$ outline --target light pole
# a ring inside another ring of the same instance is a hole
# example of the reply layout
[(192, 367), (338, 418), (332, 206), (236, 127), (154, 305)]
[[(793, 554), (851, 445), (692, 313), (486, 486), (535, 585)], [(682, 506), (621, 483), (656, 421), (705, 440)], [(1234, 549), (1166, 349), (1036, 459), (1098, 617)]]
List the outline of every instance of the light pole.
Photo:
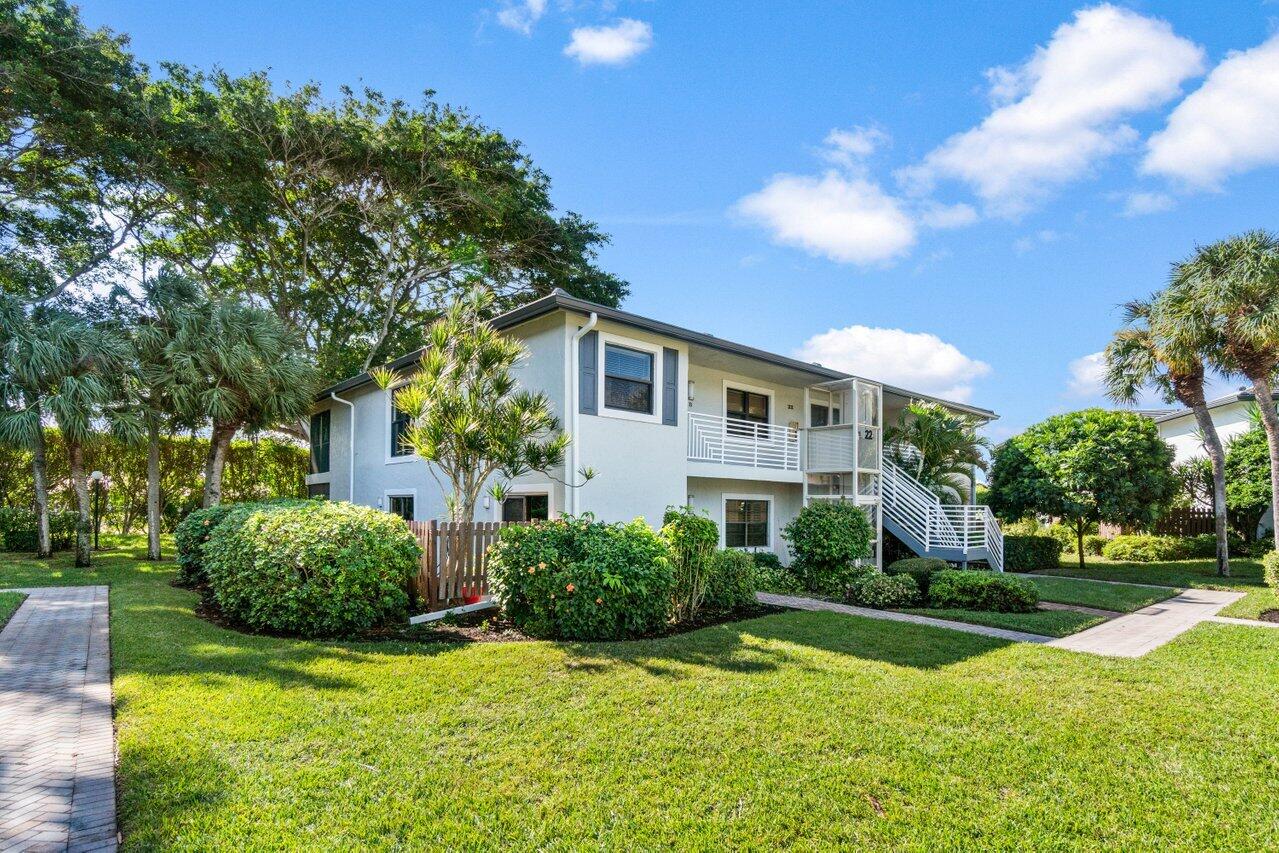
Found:
[(105, 484), (106, 478), (102, 471), (96, 470), (91, 473), (89, 478), (94, 487), (93, 516), (93, 526), (94, 530), (93, 545), (94, 551), (99, 550), (99, 535), (101, 511), (101, 497)]

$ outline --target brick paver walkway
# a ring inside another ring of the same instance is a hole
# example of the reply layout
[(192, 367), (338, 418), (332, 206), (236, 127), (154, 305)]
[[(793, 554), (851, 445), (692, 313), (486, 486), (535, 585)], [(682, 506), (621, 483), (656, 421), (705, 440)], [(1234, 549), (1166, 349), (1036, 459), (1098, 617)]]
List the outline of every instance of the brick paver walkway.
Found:
[(108, 587), (102, 586), (27, 589), (28, 597), (0, 634), (0, 851), (115, 849), (117, 842), (114, 776), (114, 746), (108, 624)]

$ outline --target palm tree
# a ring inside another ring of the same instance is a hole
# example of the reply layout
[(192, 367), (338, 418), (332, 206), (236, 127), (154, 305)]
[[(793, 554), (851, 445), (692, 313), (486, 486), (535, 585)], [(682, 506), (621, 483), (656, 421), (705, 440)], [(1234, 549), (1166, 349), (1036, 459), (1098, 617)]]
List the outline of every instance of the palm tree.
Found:
[[(1110, 398), (1121, 404), (1134, 405), (1144, 388), (1153, 387), (1169, 402), (1178, 401), (1193, 412), (1211, 462), (1213, 505), (1215, 518), (1217, 574), (1225, 578), (1230, 574), (1228, 553), (1227, 510), (1225, 495), (1225, 451), (1207, 407), (1205, 392), (1205, 366), (1203, 352), (1212, 348), (1212, 337), (1196, 337), (1196, 331), (1207, 331), (1211, 327), (1203, 323), (1179, 323), (1163, 314), (1161, 301), (1157, 295), (1148, 300), (1136, 300), (1125, 305), (1125, 328), (1119, 329), (1105, 351), (1107, 391)], [(1180, 269), (1174, 268), (1175, 279)]]
[[(886, 430), (885, 439), (890, 460), (909, 471), (944, 502), (963, 503), (970, 499), (974, 469), (986, 470), (990, 442), (976, 433), (978, 423), (972, 418), (952, 413), (941, 404), (913, 401), (902, 411), (897, 423)], [(902, 447), (907, 446), (918, 451), (918, 455)]]
[(31, 450), (37, 524), (37, 558), (49, 558), (52, 554), (48, 507), (47, 453), (43, 426), (43, 403), (47, 388), (47, 377), (54, 369), (57, 354), (41, 343), (22, 304), (0, 292), (0, 441)]
[[(1252, 386), (1267, 438), (1271, 470), (1272, 506), (1279, 506), (1279, 415), (1272, 395), (1273, 382), (1279, 367), (1279, 237), (1259, 229), (1200, 248), (1191, 259), (1180, 265), (1164, 297), (1171, 321), (1215, 343), (1208, 354), (1211, 364), (1225, 374), (1245, 376)], [(1272, 533), (1279, 548), (1279, 524)]]
[(174, 369), (172, 396), (176, 411), (188, 417), (198, 416), (211, 422), (211, 443), (206, 461), (203, 506), (208, 507), (221, 502), (222, 476), (232, 440), (242, 429), (254, 433), (298, 421), (310, 412), (319, 376), (300, 341), (273, 312), (230, 299), (221, 299), (202, 305), (196, 316), (176, 326), (166, 353)]

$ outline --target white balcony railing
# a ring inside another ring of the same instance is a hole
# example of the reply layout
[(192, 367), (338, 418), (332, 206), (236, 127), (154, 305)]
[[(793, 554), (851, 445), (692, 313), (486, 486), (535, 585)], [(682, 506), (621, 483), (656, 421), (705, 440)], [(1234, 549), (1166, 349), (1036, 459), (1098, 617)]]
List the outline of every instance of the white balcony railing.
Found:
[(700, 413), (689, 412), (688, 457), (690, 461), (708, 462), (778, 470), (796, 471), (800, 470), (800, 444), (798, 431), (785, 426), (761, 423)]

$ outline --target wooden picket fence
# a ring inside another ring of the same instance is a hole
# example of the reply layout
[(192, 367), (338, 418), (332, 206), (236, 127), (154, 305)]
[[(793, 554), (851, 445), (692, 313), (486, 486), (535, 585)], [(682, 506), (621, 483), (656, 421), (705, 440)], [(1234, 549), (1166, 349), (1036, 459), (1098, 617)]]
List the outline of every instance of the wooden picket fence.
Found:
[(417, 538), (423, 552), (416, 582), (417, 591), (428, 610), (436, 610), (461, 604), (469, 596), (485, 596), (489, 592), (487, 574), (488, 548), (496, 541), (501, 528), (520, 522), (441, 522), (432, 520), (425, 522), (410, 522), (409, 526)]
[(1151, 531), (1156, 534), (1174, 536), (1191, 536), (1215, 533), (1214, 513), (1209, 507), (1172, 508), (1156, 522)]

